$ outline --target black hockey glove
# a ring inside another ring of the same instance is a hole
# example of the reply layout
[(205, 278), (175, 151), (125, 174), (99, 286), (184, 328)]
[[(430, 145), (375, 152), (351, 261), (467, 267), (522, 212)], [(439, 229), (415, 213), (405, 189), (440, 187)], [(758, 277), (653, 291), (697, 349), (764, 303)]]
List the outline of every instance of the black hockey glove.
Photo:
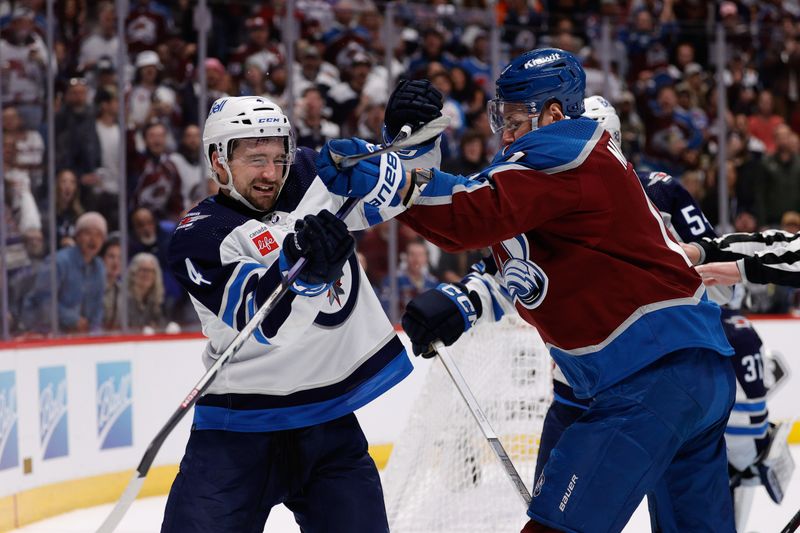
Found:
[(446, 345), (450, 345), (472, 326), (482, 313), (482, 305), (478, 294), (459, 282), (454, 284), (442, 284), (417, 296), (410, 301), (402, 318), (402, 326), (411, 340), (414, 353), (427, 358), (436, 355), (429, 347), (433, 341), (440, 340)]
[(433, 86), (429, 80), (401, 80), (390, 96), (386, 108), (385, 117), (386, 132), (392, 140), (399, 132), (403, 125), (410, 123), (415, 131), (421, 126), (440, 116), (443, 105), (443, 98), (441, 93)]
[(314, 285), (331, 283), (339, 279), (343, 273), (343, 265), (354, 251), (355, 241), (348, 231), (346, 224), (327, 210), (323, 210), (317, 215), (308, 215), (295, 223), (295, 233), (288, 234), (283, 244), (283, 251), (290, 264), (294, 265), (300, 257), (305, 256), (309, 262), (298, 277), (303, 282)]

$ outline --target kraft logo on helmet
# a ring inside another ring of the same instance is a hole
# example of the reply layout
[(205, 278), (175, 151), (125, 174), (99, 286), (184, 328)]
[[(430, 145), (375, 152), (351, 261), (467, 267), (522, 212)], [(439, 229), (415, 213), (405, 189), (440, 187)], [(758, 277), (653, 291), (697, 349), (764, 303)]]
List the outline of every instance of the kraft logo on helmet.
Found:
[(542, 65), (553, 62), (562, 58), (561, 54), (554, 53), (540, 58), (535, 58), (528, 61), (524, 64), (524, 68), (527, 69)]

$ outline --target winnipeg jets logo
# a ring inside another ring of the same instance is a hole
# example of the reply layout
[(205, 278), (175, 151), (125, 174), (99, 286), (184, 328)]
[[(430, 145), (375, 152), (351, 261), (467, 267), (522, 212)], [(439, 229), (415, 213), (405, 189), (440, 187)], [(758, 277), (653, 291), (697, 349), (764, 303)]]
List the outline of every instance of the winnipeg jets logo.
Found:
[(202, 286), (202, 284), (206, 284), (210, 285), (212, 283), (205, 279), (202, 275), (196, 268), (189, 258), (186, 258), (185, 261), (188, 276), (191, 281), (199, 286)]
[(507, 289), (515, 304), (518, 303), (527, 309), (534, 309), (540, 305), (546, 296), (549, 283), (549, 278), (539, 266), (530, 260), (530, 246), (525, 235), (519, 235), (501, 243), (498, 247), (493, 249), (494, 255), (503, 277)]
[(328, 291), (327, 296), (329, 304), (333, 305), (335, 301), (341, 309), (342, 305), (340, 300), (340, 296), (346, 294), (342, 287), (342, 283), (341, 278), (334, 282), (331, 286)]

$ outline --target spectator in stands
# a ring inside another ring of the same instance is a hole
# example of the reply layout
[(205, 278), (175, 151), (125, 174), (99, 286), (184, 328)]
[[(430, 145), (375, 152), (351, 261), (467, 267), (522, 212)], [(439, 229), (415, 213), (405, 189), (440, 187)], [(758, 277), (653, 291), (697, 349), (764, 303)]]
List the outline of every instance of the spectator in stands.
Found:
[(327, 96), (332, 112), (331, 120), (342, 128), (342, 135), (350, 135), (356, 131), (358, 119), (361, 114), (370, 104), (370, 96), (363, 92), (367, 79), (372, 67), (372, 62), (367, 53), (360, 49), (355, 49), (349, 57), (345, 57), (340, 67), (343, 77), (343, 81), (331, 88)]
[(128, 50), (132, 57), (146, 50), (152, 50), (165, 39), (170, 21), (165, 17), (166, 13), (157, 3), (150, 0), (132, 0), (130, 10), (125, 20), (125, 38), (127, 42)]
[(94, 125), (95, 115), (89, 100), (89, 88), (85, 79), (76, 77), (70, 79), (64, 93), (63, 102), (55, 117), (56, 145), (56, 156), (59, 168), (79, 168), (85, 172), (89, 172), (93, 168), (92, 164), (85, 160), (85, 154), (81, 147), (81, 134), (85, 135)]
[(748, 112), (753, 109), (756, 99), (756, 93), (760, 84), (759, 77), (757, 71), (749, 66), (741, 56), (735, 56), (730, 61), (727, 68), (723, 74), (724, 82), (727, 88), (727, 95), (729, 108), (734, 112)]
[(85, 72), (95, 68), (96, 64), (103, 57), (107, 57), (114, 66), (117, 57), (118, 39), (116, 32), (116, 8), (112, 2), (100, 2), (97, 7), (97, 20), (96, 27), (92, 33), (83, 39), (80, 47), (79, 64), (78, 70)]
[(76, 224), (76, 246), (66, 247), (56, 253), (57, 276), (57, 286), (54, 291), (50, 284), (50, 272), (46, 269), (40, 272), (33, 287), (24, 299), (22, 315), (23, 322), (28, 326), (41, 331), (43, 318), (48, 316), (47, 307), (53, 292), (57, 293), (58, 305), (58, 324), (61, 331), (72, 333), (92, 333), (99, 332), (103, 318), (103, 291), (105, 274), (103, 264), (98, 255), (107, 234), (107, 225), (105, 220), (98, 212), (88, 212), (81, 215)]
[(339, 72), (335, 66), (323, 60), (319, 49), (316, 45), (305, 42), (301, 42), (298, 47), (298, 58), (299, 62), (293, 65), (293, 88), (296, 99), (301, 97), (310, 86), (318, 89), (324, 98), (331, 88), (340, 83)]
[(708, 96), (709, 86), (705, 73), (701, 65), (697, 63), (689, 63), (685, 68), (683, 72), (683, 79), (691, 94), (692, 100), (695, 104), (699, 105), (707, 101)]
[(741, 114), (734, 119), (734, 127), (728, 137), (728, 150), (729, 158), (733, 161), (738, 178), (735, 191), (737, 211), (746, 211), (754, 214), (756, 203), (756, 185), (764, 179), (764, 167), (761, 162), (760, 153), (752, 151), (748, 146), (759, 145), (763, 146), (758, 140), (750, 137), (747, 131), (746, 116)]
[(109, 223), (109, 227), (116, 231), (118, 224), (118, 198), (121, 180), (119, 170), (119, 153), (122, 137), (118, 121), (119, 103), (115, 87), (100, 87), (96, 93), (95, 100), (96, 119), (89, 130), (78, 141), (94, 152), (88, 155), (87, 159), (91, 163), (88, 167), (89, 171), (80, 175), (81, 189), (81, 198), (88, 209), (100, 212)]
[(774, 130), (774, 153), (763, 158), (764, 174), (763, 179), (756, 183), (756, 214), (760, 225), (776, 226), (780, 223), (782, 214), (787, 211), (800, 210), (800, 158), (794, 145), (794, 134), (786, 124), (780, 122)]
[(370, 35), (368, 31), (359, 25), (356, 15), (356, 6), (354, 0), (336, 0), (333, 6), (333, 20), (328, 26), (329, 29), (322, 35), (321, 39), (325, 43), (328, 53), (333, 56), (327, 58), (330, 59), (340, 50), (352, 42), (357, 42), (362, 45), (368, 42)]
[(485, 139), (481, 134), (474, 130), (468, 130), (461, 138), (458, 152), (454, 156), (454, 157), (444, 161), (442, 165), (442, 170), (454, 174), (458, 174), (467, 176), (479, 172), (486, 167), (488, 163), (486, 150)]
[(683, 173), (689, 161), (695, 159), (702, 144), (703, 136), (702, 132), (695, 127), (689, 115), (679, 107), (676, 89), (670, 85), (664, 85), (658, 90), (655, 102), (640, 102), (640, 108), (644, 115), (644, 122), (646, 130), (646, 139), (645, 154), (648, 158), (641, 160), (643, 164), (653, 170), (661, 170), (678, 177)]
[(491, 69), (489, 62), (489, 44), (488, 35), (485, 29), (481, 27), (472, 25), (466, 28), (462, 37), (462, 41), (469, 50), (468, 55), (460, 61), (460, 66), (469, 76), (474, 83), (485, 91), (491, 89), (493, 83)]
[(139, 128), (148, 123), (153, 116), (151, 109), (156, 90), (173, 91), (161, 83), (162, 64), (157, 52), (150, 50), (144, 50), (137, 55), (135, 65), (136, 71), (133, 83), (128, 95), (128, 119), (130, 127)]
[(184, 210), (184, 201), (182, 195), (182, 186), (179, 174), (174, 164), (169, 160), (167, 150), (167, 131), (164, 125), (159, 123), (146, 125), (143, 134), (146, 148), (144, 153), (139, 155), (137, 167), (141, 169), (135, 181), (136, 185), (133, 195), (133, 206), (138, 207), (146, 207), (152, 211), (159, 220), (177, 221)]
[(434, 62), (441, 63), (444, 67), (448, 69), (456, 65), (456, 61), (450, 53), (445, 51), (444, 46), (445, 42), (443, 33), (435, 28), (428, 28), (422, 32), (422, 39), (420, 51), (412, 56), (408, 68), (409, 75), (413, 78), (424, 72), (427, 68), (429, 63)]
[(630, 29), (624, 29), (620, 34), (620, 39), (627, 49), (627, 57), (629, 64), (627, 79), (630, 83), (636, 82), (642, 74), (649, 74), (666, 68), (669, 64), (670, 50), (676, 40), (678, 27), (675, 22), (672, 6), (672, 0), (665, 0), (657, 21), (646, 3), (634, 10)]
[(800, 213), (797, 211), (788, 211), (783, 214), (781, 218), (780, 229), (787, 232), (792, 233), (800, 233)]
[(17, 5), (12, 12), (9, 25), (0, 33), (0, 57), (3, 61), (0, 65), (0, 77), (3, 81), (2, 104), (4, 108), (12, 105), (16, 107), (26, 129), (42, 128), (44, 122), (44, 109), (48, 54), (44, 41), (34, 30), (34, 13), (30, 9)]
[(117, 86), (117, 78), (115, 66), (110, 57), (104, 56), (97, 61), (93, 73), (93, 81), (92, 85), (95, 89), (100, 88), (112, 88), (116, 90)]
[[(408, 302), (416, 296), (425, 291), (436, 287), (439, 282), (429, 271), (428, 252), (426, 246), (422, 241), (415, 240), (408, 243), (405, 249), (405, 253), (397, 270), (397, 284), (399, 293), (398, 302), (399, 314), (402, 315)], [(391, 279), (387, 276), (383, 281), (380, 295), (380, 299), (385, 311), (389, 313), (391, 294)]]
[(76, 225), (79, 218), (85, 211), (80, 200), (78, 180), (74, 172), (68, 169), (63, 169), (56, 175), (56, 199), (55, 204), (57, 245), (59, 249), (75, 245)]
[(15, 155), (14, 160), (16, 168), (26, 171), (29, 177), (31, 190), (39, 193), (44, 181), (44, 161), (45, 147), (42, 135), (36, 129), (26, 128), (16, 108), (11, 106), (2, 110), (3, 128), (3, 136), (13, 139), (15, 148)]
[(150, 328), (154, 330), (164, 328), (164, 315), (163, 311), (164, 299), (164, 288), (162, 280), (162, 273), (157, 258), (151, 254), (144, 252), (135, 255), (130, 262), (129, 269), (127, 298), (129, 327), (137, 329)]
[(168, 156), (175, 167), (180, 177), (182, 195), (184, 202), (184, 209), (187, 210), (191, 208), (208, 195), (207, 179), (200, 161), (202, 143), (201, 134), (198, 125), (190, 124), (184, 128), (178, 150)]
[(430, 77), (432, 84), (442, 95), (444, 104), (441, 111), (442, 115), (448, 117), (450, 121), (448, 128), (443, 132), (442, 147), (442, 156), (446, 157), (455, 152), (457, 148), (457, 141), (464, 129), (466, 124), (466, 117), (461, 106), (451, 95), (453, 87), (452, 79), (446, 71), (440, 71)]
[(9, 220), (20, 234), (24, 233), (29, 230), (42, 229), (41, 217), (35, 200), (30, 188), (30, 179), (26, 170), (18, 166), (16, 161), (16, 143), (13, 137), (3, 138), (3, 157), (6, 211)]
[(773, 94), (768, 90), (762, 90), (758, 96), (757, 112), (749, 117), (748, 121), (749, 133), (764, 144), (767, 154), (773, 154), (777, 147), (776, 128), (785, 122), (783, 118), (774, 112)]
[(323, 115), (325, 104), (321, 90), (310, 84), (302, 93), (302, 98), (299, 100), (295, 115), (294, 125), (296, 129), (297, 145), (319, 150), (328, 140), (340, 137), (340, 127), (327, 119)]
[(124, 302), (124, 293), (121, 278), (122, 269), (121, 252), (121, 245), (118, 237), (112, 236), (106, 240), (99, 254), (103, 261), (105, 273), (105, 280), (103, 296), (103, 308), (104, 312), (103, 329), (108, 330), (115, 330), (120, 328), (120, 319), (122, 306)]
[[(365, 271), (373, 287), (379, 287), (388, 272), (388, 257), (390, 224), (380, 224), (366, 230), (358, 243), (358, 249), (363, 254), (369, 268)], [(397, 253), (405, 249), (409, 242), (418, 239), (418, 235), (405, 225), (397, 225)]]
[(276, 65), (284, 61), (284, 55), (278, 45), (270, 40), (272, 30), (270, 22), (262, 16), (254, 16), (246, 20), (245, 25), (248, 39), (233, 51), (227, 61), (228, 72), (237, 83), (243, 78), (245, 71), (245, 64), (248, 59), (255, 55), (261, 56), (259, 65)]
[(758, 229), (757, 219), (753, 214), (747, 211), (741, 211), (736, 215), (733, 226), (735, 232), (751, 233), (756, 232)]
[[(23, 234), (23, 242), (26, 258), (26, 264), (16, 269), (9, 268), (8, 278), (9, 282), (9, 310), (14, 319), (16, 331), (23, 331), (27, 329), (21, 321), (24, 297), (34, 285), (35, 281), (42, 271), (49, 272), (49, 264), (44, 261), (47, 250), (45, 246), (43, 232), (38, 229), (31, 229)], [(9, 246), (6, 251), (9, 260)]]

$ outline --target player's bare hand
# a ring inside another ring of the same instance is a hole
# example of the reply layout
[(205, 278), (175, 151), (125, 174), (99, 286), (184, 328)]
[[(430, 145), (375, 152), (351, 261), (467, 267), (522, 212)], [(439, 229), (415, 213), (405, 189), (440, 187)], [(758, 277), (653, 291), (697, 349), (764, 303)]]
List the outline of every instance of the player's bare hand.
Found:
[(686, 254), (693, 265), (695, 265), (699, 262), (700, 258), (700, 250), (697, 246), (690, 244), (685, 243), (681, 243), (681, 246)]
[(696, 271), (700, 274), (704, 284), (708, 286), (719, 285), (732, 285), (742, 281), (741, 273), (736, 262), (725, 262), (723, 263), (713, 263), (702, 265), (695, 267)]

